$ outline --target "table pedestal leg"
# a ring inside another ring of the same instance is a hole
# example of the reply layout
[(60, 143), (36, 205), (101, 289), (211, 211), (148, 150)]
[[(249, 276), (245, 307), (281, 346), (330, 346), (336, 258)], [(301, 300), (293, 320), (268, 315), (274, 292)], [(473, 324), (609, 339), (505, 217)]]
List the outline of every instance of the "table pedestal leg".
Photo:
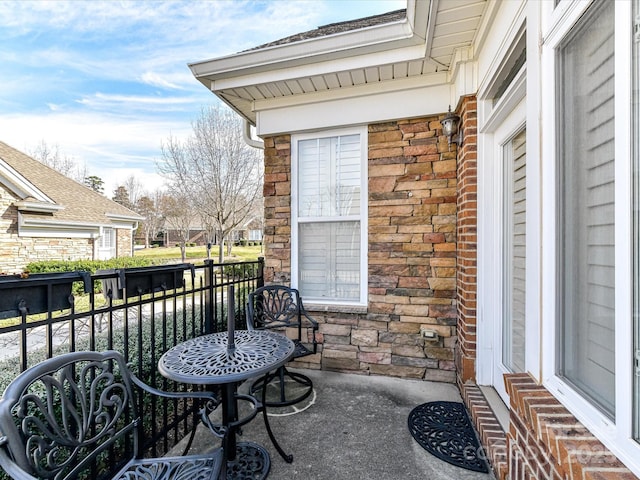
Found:
[(234, 461), (236, 456), (236, 427), (232, 426), (238, 420), (237, 403), (235, 396), (237, 387), (236, 384), (226, 384), (222, 386), (222, 393), (223, 397), (222, 402), (222, 421), (224, 426), (230, 426), (224, 439), (223, 443), (223, 447), (227, 462)]
[(219, 479), (243, 480), (247, 479), (264, 480), (268, 475), (270, 468), (270, 460), (269, 453), (261, 446), (253, 442), (237, 442), (237, 429), (235, 425), (238, 421), (238, 406), (236, 394), (237, 384), (225, 384), (222, 388), (222, 420), (224, 425), (229, 428), (223, 442), (223, 446), (225, 458), (225, 463)]

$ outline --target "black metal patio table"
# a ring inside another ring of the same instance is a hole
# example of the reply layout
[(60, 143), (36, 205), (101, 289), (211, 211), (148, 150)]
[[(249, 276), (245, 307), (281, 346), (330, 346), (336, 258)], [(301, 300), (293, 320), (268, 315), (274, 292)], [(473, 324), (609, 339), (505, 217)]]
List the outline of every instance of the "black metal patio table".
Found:
[[(222, 427), (226, 429), (223, 444), (226, 459), (221, 478), (234, 479), (265, 479), (269, 472), (270, 464), (269, 454), (264, 447), (253, 442), (237, 442), (236, 437), (238, 428), (252, 420), (258, 412), (262, 410), (267, 432), (274, 446), (283, 458), (290, 463), (293, 457), (285, 453), (276, 440), (271, 430), (264, 404), (264, 398), (258, 400), (254, 396), (239, 394), (236, 387), (246, 379), (263, 375), (283, 365), (292, 358), (295, 348), (294, 343), (282, 334), (266, 331), (234, 330), (231, 325), (228, 332), (215, 333), (194, 338), (177, 345), (163, 354), (158, 363), (158, 370), (164, 377), (183, 383), (202, 385), (220, 385), (222, 389)], [(246, 401), (253, 405), (251, 413), (238, 420), (238, 400)]]

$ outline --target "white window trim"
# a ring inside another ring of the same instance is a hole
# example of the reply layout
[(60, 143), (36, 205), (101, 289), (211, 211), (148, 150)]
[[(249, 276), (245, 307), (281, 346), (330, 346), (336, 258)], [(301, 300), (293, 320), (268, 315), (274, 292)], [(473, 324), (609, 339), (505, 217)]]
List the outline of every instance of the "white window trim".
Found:
[(589, 7), (591, 2), (561, 2), (555, 12), (542, 11), (544, 25), (540, 75), (542, 120), (541, 124), (542, 142), (541, 169), (542, 208), (543, 212), (542, 233), (542, 313), (543, 324), (542, 351), (543, 385), (611, 451), (636, 474), (640, 476), (640, 445), (632, 438), (633, 418), (633, 368), (632, 354), (633, 350), (632, 319), (633, 298), (632, 293), (633, 280), (630, 260), (632, 251), (631, 180), (631, 79), (628, 73), (631, 60), (631, 2), (615, 2), (615, 56), (616, 60), (615, 91), (615, 175), (615, 240), (615, 312), (616, 385), (615, 398), (615, 420), (611, 420), (556, 374), (557, 352), (557, 335), (556, 220), (556, 125), (558, 118), (556, 107), (556, 79), (555, 56), (558, 45)]
[[(497, 336), (495, 319), (501, 318), (501, 296), (495, 290), (494, 286), (501, 276), (494, 239), (501, 240), (493, 209), (497, 208), (494, 198), (501, 193), (503, 187), (500, 174), (493, 165), (501, 153), (495, 143), (505, 140), (505, 132), (513, 134), (526, 125), (527, 158), (532, 159), (528, 163), (526, 184), (527, 196), (526, 219), (526, 317), (525, 322), (526, 348), (525, 369), (537, 379), (541, 379), (541, 335), (540, 272), (541, 250), (540, 235), (541, 227), (540, 170), (537, 160), (540, 156), (539, 128), (540, 120), (537, 107), (540, 98), (538, 45), (539, 39), (537, 25), (541, 6), (540, 2), (527, 2), (526, 8), (514, 22), (495, 59), (493, 66), (478, 94), (478, 270), (477, 349), (476, 378), (479, 385), (495, 385), (504, 400), (506, 396), (502, 378), (494, 378), (497, 373), (494, 365)], [(526, 32), (527, 60), (525, 66), (514, 79), (500, 100), (494, 104), (489, 95), (492, 85), (499, 80), (500, 67), (509, 53), (509, 45), (514, 43), (516, 34), (524, 27), (525, 21), (529, 26)], [(524, 98), (527, 106), (524, 120), (514, 121), (518, 114), (512, 115)], [(501, 126), (509, 118), (510, 125)]]
[(343, 300), (326, 300), (321, 303), (310, 301), (305, 302), (307, 306), (318, 305), (334, 305), (367, 306), (368, 280), (368, 130), (366, 126), (360, 126), (341, 129), (319, 131), (315, 132), (295, 134), (291, 135), (291, 286), (297, 289), (299, 284), (298, 273), (298, 250), (299, 246), (298, 227), (298, 153), (297, 149), (298, 141), (302, 140), (359, 134), (361, 141), (361, 177), (360, 181), (361, 195), (360, 214), (357, 218), (353, 216), (343, 217), (322, 217), (314, 221), (337, 221), (360, 220), (360, 296), (358, 302), (351, 302)]
[[(502, 210), (504, 185), (503, 145), (526, 126), (526, 102), (524, 98), (525, 72), (514, 81), (513, 86), (517, 93), (518, 103), (512, 101), (506, 103), (507, 110), (496, 109), (488, 120), (479, 147), (483, 159), (478, 169), (478, 297), (479, 301), (478, 322), (478, 362), (477, 380), (480, 385), (493, 385), (507, 405), (508, 398), (502, 377), (497, 378), (500, 367), (497, 363), (497, 358), (502, 355), (503, 275), (502, 253), (504, 237), (503, 214)], [(537, 346), (529, 341), (529, 323), (536, 318), (526, 313), (526, 351)], [(529, 265), (529, 239), (527, 236), (527, 278), (527, 292), (530, 284), (535, 285), (538, 280), (530, 278)], [(506, 369), (502, 369), (502, 374), (509, 373)]]

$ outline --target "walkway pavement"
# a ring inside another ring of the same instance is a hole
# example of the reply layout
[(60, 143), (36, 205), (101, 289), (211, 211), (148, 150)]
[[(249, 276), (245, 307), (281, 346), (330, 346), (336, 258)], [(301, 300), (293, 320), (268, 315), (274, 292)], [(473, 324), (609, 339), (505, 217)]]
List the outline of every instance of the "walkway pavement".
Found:
[[(316, 395), (307, 409), (294, 414), (270, 416), (270, 422), (276, 437), (286, 451), (293, 454), (295, 460), (290, 464), (285, 463), (270, 442), (260, 415), (243, 428), (243, 436), (238, 440), (251, 440), (263, 445), (270, 452), (272, 464), (268, 479), (279, 480), (301, 479), (313, 480), (494, 480), (494, 475), (476, 473), (449, 464), (436, 458), (425, 450), (412, 438), (407, 426), (408, 415), (415, 406), (434, 400), (462, 401), (457, 388), (450, 384), (372, 376), (303, 370), (313, 380)], [(212, 446), (210, 433), (202, 428), (197, 434), (190, 453), (206, 451)]]

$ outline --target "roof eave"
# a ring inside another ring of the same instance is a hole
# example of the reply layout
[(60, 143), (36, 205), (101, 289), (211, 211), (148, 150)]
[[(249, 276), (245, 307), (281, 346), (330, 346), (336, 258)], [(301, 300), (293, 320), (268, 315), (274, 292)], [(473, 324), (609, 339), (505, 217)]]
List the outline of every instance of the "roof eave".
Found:
[(364, 54), (417, 45), (425, 43), (427, 34), (427, 21), (431, 0), (408, 0), (407, 17), (401, 20), (350, 31), (337, 33), (315, 38), (243, 52), (189, 64), (192, 73), (204, 86), (213, 91), (215, 90), (214, 82), (225, 78), (249, 75), (275, 69), (280, 69), (332, 59), (345, 58), (354, 55), (354, 51)]
[(19, 211), (29, 212), (50, 213), (54, 213), (64, 209), (64, 206), (59, 205), (45, 202), (24, 200), (18, 201), (13, 203)]
[(143, 217), (139, 215), (127, 215), (116, 213), (105, 213), (105, 216), (110, 219), (118, 221), (123, 221), (136, 222), (144, 220), (144, 217)]

